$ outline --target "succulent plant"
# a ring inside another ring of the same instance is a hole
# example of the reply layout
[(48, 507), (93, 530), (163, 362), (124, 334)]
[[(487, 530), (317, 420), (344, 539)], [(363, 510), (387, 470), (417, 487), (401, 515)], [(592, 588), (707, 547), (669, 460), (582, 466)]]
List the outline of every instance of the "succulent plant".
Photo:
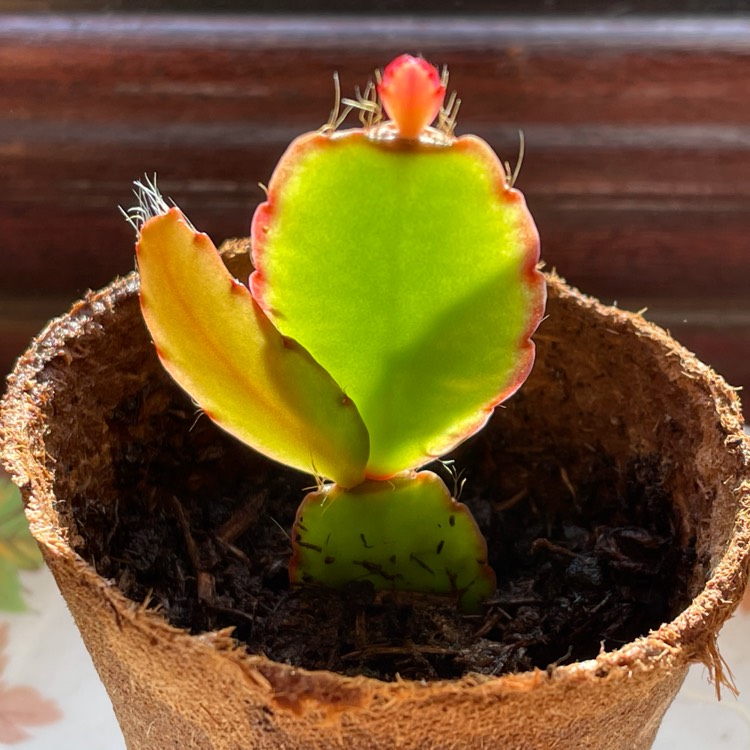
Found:
[[(392, 62), (355, 100), (338, 100), (325, 126), (294, 141), (280, 161), (252, 221), (253, 272), (247, 286), (230, 276), (209, 237), (196, 231), (178, 208), (167, 206), (153, 185), (139, 183), (140, 206), (130, 213), (139, 231), (137, 250), (143, 314), (163, 365), (209, 417), (236, 437), (275, 460), (316, 475), (321, 486), (302, 501), (293, 530), (292, 582), (337, 586), (365, 579), (377, 587), (451, 595), (469, 612), (494, 590), (494, 573), (487, 563), (486, 545), (467, 507), (456, 501), (436, 474), (417, 469), (440, 457), (483, 427), (494, 408), (522, 384), (533, 365), (534, 348), (530, 338), (541, 318), (545, 299), (544, 279), (537, 269), (540, 240), (521, 194), (512, 187), (505, 168), (487, 143), (473, 136), (454, 137), (456, 95), (443, 107), (447, 78), (422, 59), (403, 55)], [(360, 114), (360, 128), (338, 129), (353, 108)]]

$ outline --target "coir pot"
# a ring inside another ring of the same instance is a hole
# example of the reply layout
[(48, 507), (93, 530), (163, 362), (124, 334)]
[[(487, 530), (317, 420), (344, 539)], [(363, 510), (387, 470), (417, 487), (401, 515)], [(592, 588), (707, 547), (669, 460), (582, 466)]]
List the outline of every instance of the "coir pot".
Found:
[[(149, 601), (132, 601), (91, 565), (91, 522), (97, 518), (97, 531), (115, 527), (125, 502), (113, 457), (122, 454), (122, 430), (112, 428), (112, 416), (126, 404), (176, 390), (159, 365), (141, 319), (137, 298), (138, 276), (134, 274), (77, 303), (67, 315), (51, 323), (17, 364), (2, 404), (0, 445), (4, 464), (22, 489), (32, 530), (66, 600), (114, 706), (129, 750), (174, 748), (208, 750), (305, 750), (335, 748), (366, 750), (482, 750), (644, 750), (651, 746), (663, 715), (676, 694), (691, 663), (704, 662), (720, 684), (723, 665), (716, 647), (716, 635), (743, 595), (750, 557), (750, 453), (736, 396), (719, 377), (660, 330), (637, 316), (598, 304), (550, 276), (548, 316), (537, 334), (537, 362), (528, 383), (492, 419), (487, 440), (533, 453), (535, 462), (565, 456), (565, 478), (585, 473), (587, 464), (604, 454), (615, 473), (646, 457), (658, 464), (660, 480), (678, 519), (678, 543), (695, 551), (682, 575), (684, 606), (667, 621), (625, 645), (584, 661), (498, 677), (470, 675), (455, 680), (387, 681), (299, 668), (247, 652), (226, 630), (193, 635), (168, 623)], [(153, 425), (131, 414), (128, 433), (150, 441)]]

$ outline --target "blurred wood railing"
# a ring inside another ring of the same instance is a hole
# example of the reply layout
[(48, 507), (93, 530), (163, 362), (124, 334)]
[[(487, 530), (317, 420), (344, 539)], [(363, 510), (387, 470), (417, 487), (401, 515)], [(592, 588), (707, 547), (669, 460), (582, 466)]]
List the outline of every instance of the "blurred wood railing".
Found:
[(519, 128), (525, 132), (526, 156), (519, 181), (539, 225), (546, 263), (585, 291), (630, 309), (648, 308), (647, 317), (664, 326), (736, 385), (750, 386), (750, 20), (739, 18), (556, 18), (339, 16), (83, 15), (5, 15), (0, 17), (0, 371), (6, 371), (31, 335), (81, 293), (133, 268), (132, 234), (116, 209), (131, 204), (130, 183), (144, 173), (158, 172), (160, 186), (214, 239), (247, 234), (253, 207), (289, 139), (326, 121), (333, 98), (332, 71), (338, 70), (346, 93), (399, 52), (412, 50), (451, 68), (451, 82), (464, 100), (458, 131), (482, 134), (508, 161), (516, 160)]

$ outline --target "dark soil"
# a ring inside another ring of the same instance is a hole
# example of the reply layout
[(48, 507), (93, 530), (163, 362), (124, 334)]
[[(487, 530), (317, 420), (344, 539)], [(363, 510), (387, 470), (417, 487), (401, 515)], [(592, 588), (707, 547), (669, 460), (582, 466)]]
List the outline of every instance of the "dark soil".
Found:
[[(81, 497), (75, 500), (76, 521), (86, 535), (83, 555), (134, 600), (159, 607), (169, 621), (194, 633), (233, 626), (235, 635), (251, 651), (303, 667), (393, 679), (397, 676), (419, 679), (453, 678), (467, 673), (500, 674), (591, 658), (603, 648), (615, 648), (669, 620), (687, 603), (687, 579), (695, 562), (692, 546), (680, 547), (672, 504), (663, 487), (666, 468), (652, 455), (620, 468), (594, 447), (559, 449), (554, 456), (515, 451), (491, 425), (453, 457), (468, 479), (460, 498), (470, 506), (489, 542), (490, 560), (498, 575), (498, 589), (480, 616), (462, 616), (449, 601), (404, 594), (375, 594), (366, 584), (343, 591), (289, 588), (286, 567), (290, 552), (289, 532), (297, 505), (311, 479), (261, 458), (221, 433), (170, 386), (158, 382), (131, 398), (110, 415), (109, 427), (119, 440), (119, 453), (114, 458), (120, 501), (109, 509)], [(452, 487), (453, 478), (438, 464), (437, 469)]]

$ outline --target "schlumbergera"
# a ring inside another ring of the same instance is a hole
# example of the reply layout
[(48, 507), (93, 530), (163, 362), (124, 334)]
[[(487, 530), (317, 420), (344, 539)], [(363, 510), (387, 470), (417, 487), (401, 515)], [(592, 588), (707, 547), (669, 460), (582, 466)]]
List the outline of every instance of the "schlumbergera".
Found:
[[(339, 587), (354, 581), (370, 581), (374, 587), (452, 596), (465, 611), (475, 611), (496, 586), (485, 542), (467, 506), (457, 501), (437, 474), (419, 468), (445, 454), (483, 427), (495, 407), (521, 386), (532, 366), (535, 351), (530, 338), (542, 317), (545, 298), (537, 231), (520, 193), (512, 187), (508, 171), (485, 142), (474, 136), (454, 137), (456, 94), (444, 105), (447, 77), (422, 59), (404, 55), (391, 62), (356, 100), (338, 99), (327, 124), (294, 140), (280, 161), (252, 221), (252, 273), (247, 286), (230, 275), (209, 237), (195, 230), (179, 208), (166, 205), (153, 185), (138, 183), (140, 204), (131, 214), (139, 230), (137, 248), (142, 312), (164, 367), (210, 418), (236, 437), (275, 460), (318, 477), (318, 488), (302, 499), (292, 531), (291, 583)], [(358, 109), (361, 128), (339, 129), (351, 109)]]

